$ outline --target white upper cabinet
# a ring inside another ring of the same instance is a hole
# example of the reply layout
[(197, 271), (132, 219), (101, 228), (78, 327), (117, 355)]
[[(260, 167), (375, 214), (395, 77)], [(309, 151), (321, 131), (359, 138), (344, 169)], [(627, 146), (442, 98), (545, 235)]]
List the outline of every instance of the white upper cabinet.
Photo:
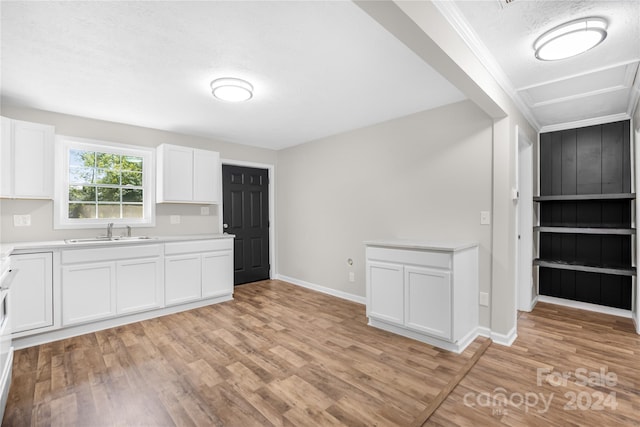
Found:
[(220, 158), (217, 152), (167, 144), (161, 144), (157, 150), (157, 203), (185, 203), (216, 204), (220, 202)]
[(52, 126), (9, 119), (2, 116), (2, 130), (0, 144), (0, 160), (1, 164), (0, 181), (0, 197), (9, 198), (40, 199), (53, 199), (54, 192), (53, 181), (53, 173), (54, 127)]

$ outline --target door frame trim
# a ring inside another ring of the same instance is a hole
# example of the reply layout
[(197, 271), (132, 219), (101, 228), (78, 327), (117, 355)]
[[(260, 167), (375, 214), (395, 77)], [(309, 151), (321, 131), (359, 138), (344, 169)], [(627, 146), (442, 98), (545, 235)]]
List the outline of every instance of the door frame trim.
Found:
[[(269, 164), (245, 161), (229, 159), (221, 159), (221, 165), (226, 165), (264, 169), (268, 171), (269, 187), (268, 186), (269, 208), (269, 261), (270, 265), (269, 274), (270, 279), (275, 278), (277, 273), (276, 268), (275, 231), (276, 224), (275, 219), (275, 165)], [(223, 231), (223, 198), (221, 196), (219, 216), (218, 214), (219, 224), (219, 230)], [(220, 194), (222, 194), (222, 166), (220, 172), (221, 176), (220, 183)]]
[[(516, 310), (523, 311), (531, 311), (537, 298), (537, 287), (533, 278), (534, 274), (533, 267), (531, 270), (531, 275), (528, 285), (521, 283), (521, 251), (522, 245), (526, 245), (533, 248), (534, 244), (533, 235), (533, 227), (535, 220), (533, 213), (534, 208), (532, 198), (535, 193), (536, 184), (534, 181), (533, 160), (537, 157), (533, 150), (537, 148), (517, 124), (516, 126), (516, 145), (515, 149), (516, 153), (515, 171), (516, 181), (516, 188), (519, 194), (517, 199), (515, 220), (516, 228), (515, 242), (516, 254), (515, 261), (516, 267), (515, 272), (516, 294)], [(520, 179), (522, 158), (521, 155), (523, 150), (527, 150), (531, 159), (528, 170), (524, 171), (527, 175), (532, 186), (527, 192), (522, 191)], [(525, 228), (526, 232), (522, 234), (521, 211), (526, 208), (530, 210), (531, 216), (531, 228)], [(531, 295), (527, 298), (524, 298), (523, 293), (531, 294), (531, 287), (536, 288), (535, 295)], [(532, 257), (535, 258), (536, 254), (532, 252)], [(532, 263), (533, 259), (524, 262)], [(521, 235), (521, 239), (518, 239), (518, 235)], [(524, 198), (523, 195), (528, 197)]]

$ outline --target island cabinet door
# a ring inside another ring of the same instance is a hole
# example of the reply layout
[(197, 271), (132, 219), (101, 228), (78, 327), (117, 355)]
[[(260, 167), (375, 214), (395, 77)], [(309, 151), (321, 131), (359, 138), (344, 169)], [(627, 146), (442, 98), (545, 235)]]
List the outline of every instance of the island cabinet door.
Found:
[(367, 268), (368, 282), (367, 297), (368, 316), (376, 319), (395, 324), (402, 325), (404, 320), (403, 265), (373, 261), (367, 261)]
[(404, 270), (405, 290), (405, 323), (406, 327), (440, 338), (451, 339), (452, 333), (452, 296), (451, 273), (447, 271), (413, 266), (405, 266)]

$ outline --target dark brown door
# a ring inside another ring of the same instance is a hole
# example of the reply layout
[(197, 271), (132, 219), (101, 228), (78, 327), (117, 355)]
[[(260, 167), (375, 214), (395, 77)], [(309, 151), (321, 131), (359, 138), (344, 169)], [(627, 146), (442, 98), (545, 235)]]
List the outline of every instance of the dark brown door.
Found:
[(223, 165), (222, 169), (223, 181), (223, 221), (226, 233), (235, 234), (234, 247), (234, 285), (269, 279), (269, 212), (268, 187), (269, 183), (267, 170), (229, 165)]

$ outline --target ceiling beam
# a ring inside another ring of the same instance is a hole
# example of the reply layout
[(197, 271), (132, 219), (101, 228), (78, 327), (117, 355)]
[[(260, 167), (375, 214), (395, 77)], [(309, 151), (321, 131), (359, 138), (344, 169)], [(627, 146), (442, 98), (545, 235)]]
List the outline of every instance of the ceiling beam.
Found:
[(355, 3), (365, 12), (455, 86), (469, 99), (475, 103), (493, 119), (498, 119), (507, 116), (507, 96), (486, 69), (472, 53), (468, 47), (433, 4), (429, 2), (401, 1), (378, 1), (356, 0)]

